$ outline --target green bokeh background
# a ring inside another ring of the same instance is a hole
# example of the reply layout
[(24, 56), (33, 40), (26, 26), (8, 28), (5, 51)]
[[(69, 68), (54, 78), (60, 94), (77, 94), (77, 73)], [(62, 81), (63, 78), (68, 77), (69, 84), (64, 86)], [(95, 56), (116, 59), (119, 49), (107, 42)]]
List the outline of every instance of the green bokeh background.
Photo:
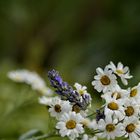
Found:
[(95, 70), (98, 66), (103, 67), (111, 61), (116, 63), (120, 61), (125, 65), (128, 65), (134, 78), (130, 81), (129, 86), (135, 86), (140, 80), (140, 5), (140, 1), (136, 0), (119, 1), (81, 0), (70, 0), (72, 1), (64, 0), (15, 0), (1, 0), (0, 3), (0, 92), (0, 140), (14, 140), (18, 139), (20, 135), (32, 129), (37, 129), (41, 130), (45, 133), (51, 132), (54, 120), (50, 118), (46, 109), (46, 108), (38, 104), (38, 96), (36, 92), (31, 90), (27, 85), (14, 83), (7, 78), (7, 71), (23, 68), (36, 71), (44, 78), (49, 87), (49, 83), (46, 74), (48, 70), (53, 68), (59, 70), (65, 81), (68, 81), (72, 85), (76, 82), (86, 85), (93, 98), (93, 110), (94, 110), (101, 105), (100, 95), (95, 91), (91, 85), (91, 82), (95, 74)]

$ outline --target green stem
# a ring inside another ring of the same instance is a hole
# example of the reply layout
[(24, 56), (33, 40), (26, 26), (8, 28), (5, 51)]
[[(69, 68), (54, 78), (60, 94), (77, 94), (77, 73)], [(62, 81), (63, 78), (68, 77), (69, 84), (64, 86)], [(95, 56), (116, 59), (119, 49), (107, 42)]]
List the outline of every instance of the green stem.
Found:
[(90, 117), (96, 115), (96, 112), (93, 113), (87, 116), (88, 119)]

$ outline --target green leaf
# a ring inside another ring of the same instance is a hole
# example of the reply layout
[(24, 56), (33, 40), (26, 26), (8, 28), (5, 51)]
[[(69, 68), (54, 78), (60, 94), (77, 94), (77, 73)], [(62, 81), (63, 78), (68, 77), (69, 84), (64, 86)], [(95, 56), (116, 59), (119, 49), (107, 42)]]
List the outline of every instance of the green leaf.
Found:
[(19, 137), (19, 140), (27, 140), (28, 138), (32, 138), (34, 136), (38, 136), (44, 134), (39, 130), (33, 129), (35, 130), (31, 130), (25, 133)]

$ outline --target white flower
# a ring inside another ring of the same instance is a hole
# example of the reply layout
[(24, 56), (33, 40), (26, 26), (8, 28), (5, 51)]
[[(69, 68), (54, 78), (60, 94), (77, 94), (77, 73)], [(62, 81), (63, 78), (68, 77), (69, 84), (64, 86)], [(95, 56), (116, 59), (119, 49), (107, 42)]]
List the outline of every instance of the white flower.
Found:
[(95, 136), (89, 139), (90, 140), (97, 140), (97, 136)]
[(140, 108), (139, 105), (135, 104), (137, 103), (135, 102), (134, 101), (127, 98), (128, 99), (124, 102), (124, 106), (125, 116), (127, 118), (133, 119), (131, 118), (138, 118), (139, 112), (140, 112)]
[(15, 70), (17, 71), (12, 71), (8, 72), (8, 77), (12, 80), (16, 82), (25, 82), (26, 70)]
[(140, 105), (140, 82), (139, 84), (131, 89), (129, 89), (129, 94), (130, 92), (129, 97), (129, 98), (135, 102)]
[(76, 83), (75, 82), (74, 86), (76, 89), (76, 90), (80, 95), (87, 94), (87, 87), (85, 86), (80, 85), (82, 84)]
[(84, 118), (82, 122), (83, 126), (89, 128), (89, 126), (91, 123), (90, 119), (86, 118)]
[(80, 113), (85, 119), (86, 115), (87, 117), (88, 109), (84, 110), (81, 109), (79, 105), (75, 104), (71, 104), (72, 106), (72, 111), (76, 113)]
[(126, 65), (125, 68), (121, 62), (120, 61), (117, 65), (117, 67), (115, 66), (113, 62), (109, 62), (111, 63), (107, 66), (109, 68), (116, 74), (120, 77), (124, 85), (127, 85), (128, 84), (127, 79), (133, 78), (132, 77), (129, 73), (129, 69)]
[(87, 127), (93, 130), (97, 130), (97, 123), (95, 119), (91, 120), (93, 121), (88, 122)]
[(92, 81), (92, 84), (97, 91), (99, 92), (103, 91), (104, 93), (110, 91), (111, 91), (115, 88), (117, 84), (116, 77), (113, 73), (112, 75), (112, 71), (107, 69), (107, 66), (103, 71), (101, 68), (97, 68), (96, 71), (98, 75), (94, 76), (94, 79), (96, 80)]
[(42, 94), (46, 96), (52, 96), (53, 95), (53, 91), (48, 87), (47, 88), (45, 84), (44, 87), (33, 88), (35, 89), (33, 90), (36, 90)]
[(123, 126), (121, 128), (123, 135), (126, 135), (124, 136), (130, 139), (128, 140), (138, 140), (140, 136), (140, 124), (138, 120), (139, 119), (136, 119), (132, 118), (134, 119), (126, 118), (123, 122)]
[(50, 114), (52, 117), (56, 117), (56, 119), (59, 119), (63, 113), (68, 112), (72, 110), (72, 107), (69, 101), (64, 101), (57, 97), (53, 97), (55, 98), (52, 98), (52, 102), (47, 106), (51, 107), (49, 109)]
[(84, 134), (82, 140), (97, 140), (97, 136), (91, 137), (90, 137), (86, 134)]
[(56, 128), (59, 129), (59, 132), (62, 137), (67, 136), (72, 140), (73, 140), (78, 137), (80, 136), (78, 135), (84, 133), (84, 129), (82, 124), (80, 123), (83, 121), (83, 117), (78, 113), (77, 114), (74, 112), (68, 112), (70, 113), (65, 113), (61, 116), (60, 121), (56, 124)]
[(86, 117), (88, 112), (88, 109), (84, 110), (81, 110), (80, 106), (79, 106), (76, 104), (75, 103), (72, 107), (72, 111), (76, 112), (74, 113), (79, 113), (84, 117)]
[(104, 111), (105, 116), (107, 116), (109, 114), (114, 117), (118, 119), (119, 119), (119, 121), (123, 120), (125, 116), (123, 104), (124, 104), (125, 100), (124, 101), (120, 100), (116, 100), (113, 96), (113, 99), (112, 97), (108, 97), (107, 99), (106, 97), (106, 101)]
[(80, 99), (82, 103), (83, 97), (88, 96), (89, 96), (89, 100), (91, 101), (92, 99), (90, 95), (87, 91), (87, 87), (85, 86), (80, 85), (82, 84), (76, 83), (74, 85), (75, 89), (76, 87), (76, 92), (80, 94), (81, 95)]
[(117, 85), (114, 89), (114, 91), (110, 91), (105, 93), (102, 95), (101, 96), (102, 98), (106, 100), (106, 98), (110, 98), (108, 97), (115, 98), (117, 100), (125, 100), (129, 95), (129, 91), (127, 90), (122, 89)]
[(88, 135), (86, 134), (84, 134), (82, 140), (89, 140)]
[(8, 73), (8, 77), (12, 80), (16, 82), (25, 83), (31, 86), (32, 88), (33, 89), (38, 91), (44, 95), (49, 96), (47, 95), (52, 95), (53, 93), (51, 89), (46, 86), (45, 82), (36, 72), (32, 72), (27, 70), (15, 70), (17, 71), (12, 71)]
[(52, 99), (55, 97), (49, 97), (43, 96), (39, 98), (39, 103), (47, 106), (51, 104), (52, 103)]
[(107, 140), (114, 139), (116, 138), (114, 137), (121, 137), (122, 135), (121, 129), (119, 128), (123, 125), (120, 123), (118, 123), (118, 120), (114, 119), (114, 121), (110, 115), (108, 116), (106, 116), (105, 120), (101, 119), (99, 121), (97, 126), (99, 131), (102, 131), (99, 133), (97, 133), (97, 136), (100, 138), (105, 138), (106, 136)]

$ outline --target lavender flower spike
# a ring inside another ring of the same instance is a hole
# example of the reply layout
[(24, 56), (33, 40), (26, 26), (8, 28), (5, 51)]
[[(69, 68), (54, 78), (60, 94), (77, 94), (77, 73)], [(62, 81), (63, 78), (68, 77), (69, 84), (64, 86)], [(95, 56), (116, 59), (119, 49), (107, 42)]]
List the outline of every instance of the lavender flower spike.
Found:
[(52, 87), (54, 87), (56, 89), (55, 92), (60, 95), (62, 99), (67, 100), (68, 100), (73, 104), (75, 104), (79, 106), (82, 110), (86, 110), (86, 109), (90, 102), (90, 97), (86, 96), (88, 95), (84, 96), (81, 96), (77, 91), (73, 90), (73, 88), (66, 82), (64, 82), (58, 72), (54, 70), (52, 70), (48, 72), (48, 77), (50, 81)]
[(68, 83), (67, 82), (63, 82), (63, 81), (58, 72), (54, 70), (52, 70), (48, 72), (48, 76), (52, 87), (54, 87), (56, 89), (56, 93), (58, 94), (63, 98), (67, 100), (70, 98), (72, 98), (71, 100), (74, 100), (71, 96), (74, 94), (74, 91), (72, 87), (68, 85)]

